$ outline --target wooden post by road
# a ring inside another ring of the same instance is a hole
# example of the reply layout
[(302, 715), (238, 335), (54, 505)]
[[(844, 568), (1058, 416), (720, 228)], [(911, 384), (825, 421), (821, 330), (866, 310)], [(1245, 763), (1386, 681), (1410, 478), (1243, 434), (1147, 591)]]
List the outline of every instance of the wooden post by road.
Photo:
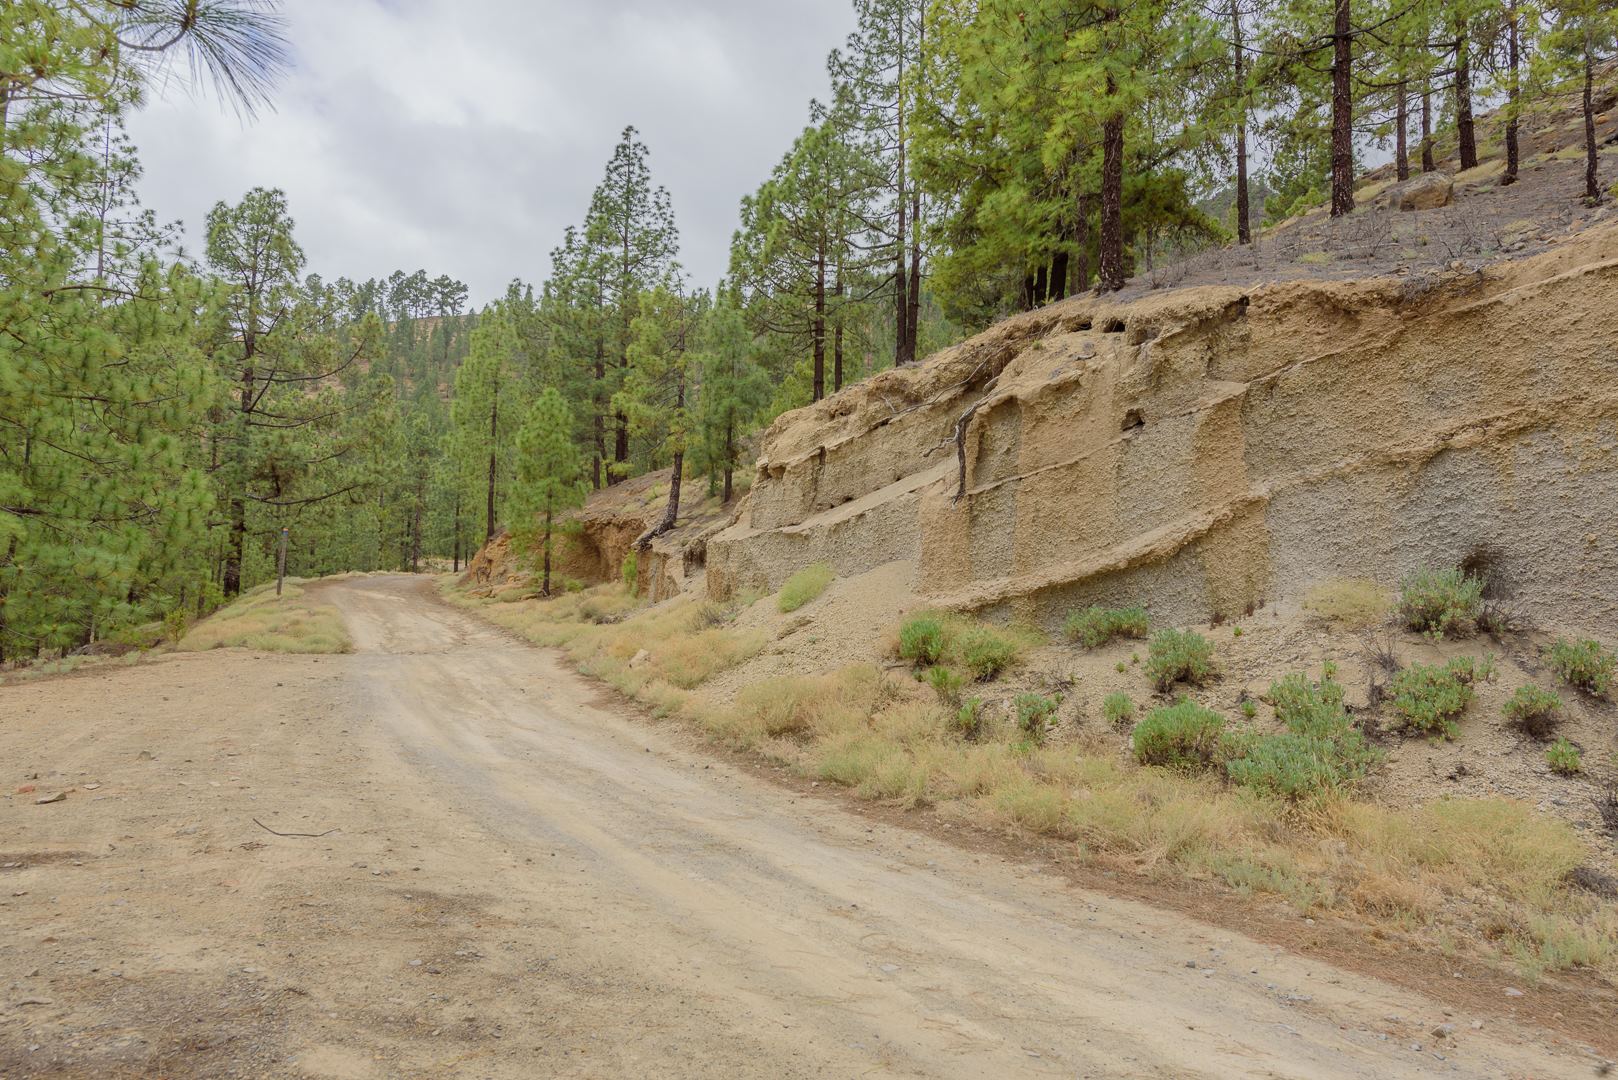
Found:
[(276, 593), (278, 598), (282, 593), (285, 574), (289, 531), (287, 527), (282, 527), (280, 534), (278, 556), (278, 572)]

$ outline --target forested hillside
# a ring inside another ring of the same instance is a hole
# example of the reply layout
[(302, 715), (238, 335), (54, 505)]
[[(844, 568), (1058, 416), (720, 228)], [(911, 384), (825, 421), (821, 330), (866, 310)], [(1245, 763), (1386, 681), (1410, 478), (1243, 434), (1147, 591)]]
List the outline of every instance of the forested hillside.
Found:
[(189, 68), (247, 113), (269, 101), (289, 59), (275, 5), (254, 0), (13, 0), (0, 14), (0, 661), (71, 648), (166, 621), (172, 628), (272, 574), (283, 530), (294, 575), (460, 563), (503, 525), (531, 539), (537, 552), (587, 491), (656, 468), (675, 470), (664, 528), (678, 520), (680, 480), (698, 478), (727, 501), (742, 487), (754, 434), (776, 417), (884, 368), (911, 363), (1004, 315), (1087, 290), (1118, 290), (1137, 272), (1210, 246), (1249, 243), (1269, 224), (1324, 203), (1334, 217), (1355, 212), (1355, 180), (1366, 164), (1392, 158), (1397, 176), (1476, 167), (1491, 138), (1504, 144), (1503, 186), (1519, 178), (1519, 126), (1569, 87), (1581, 98), (1584, 183), (1564, 193), (1569, 203), (1605, 199), (1594, 116), (1608, 107), (1597, 71), (1614, 50), (1618, 16), (1607, 0), (1086, 0), (854, 0), (855, 33), (828, 58), (826, 94), (807, 104), (802, 132), (780, 134), (781, 160), (741, 204), (726, 277), (697, 284), (682, 270), (675, 212), (640, 133), (627, 127), (590, 201), (533, 276), (473, 310), (467, 288), (446, 273), (326, 282), (307, 264), (277, 178), (205, 213), (205, 244), (192, 252), (135, 200), (139, 161), (121, 126), (155, 84)]

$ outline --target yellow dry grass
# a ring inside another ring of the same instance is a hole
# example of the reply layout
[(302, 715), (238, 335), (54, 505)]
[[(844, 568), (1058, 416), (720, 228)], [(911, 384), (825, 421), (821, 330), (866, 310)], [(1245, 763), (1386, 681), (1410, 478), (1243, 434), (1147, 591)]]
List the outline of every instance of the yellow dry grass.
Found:
[(175, 647), (179, 651), (202, 651), (225, 647), (240, 647), (280, 653), (331, 654), (351, 651), (352, 643), (335, 608), (310, 601), (300, 579), (289, 579), (281, 596), (277, 597), (272, 582), (247, 591), (237, 600), (192, 628)]
[[(763, 639), (724, 627), (727, 612), (683, 599), (606, 624), (576, 621), (585, 609), (616, 618), (631, 600), (619, 585), (548, 601), (496, 605), (458, 598), (537, 641), (563, 646), (589, 672), (665, 714), (691, 723), (726, 745), (755, 752), (802, 775), (845, 786), (859, 797), (907, 806), (950, 805), (952, 812), (1071, 842), (1090, 858), (1158, 877), (1214, 880), (1242, 894), (1277, 897), (1301, 912), (1336, 910), (1436, 943), (1461, 942), (1516, 963), (1528, 979), (1548, 970), (1588, 966), (1618, 976), (1618, 911), (1565, 882), (1585, 854), (1573, 830), (1526, 804), (1504, 800), (1445, 800), (1413, 811), (1348, 800), (1328, 801), (1302, 810), (1204, 776), (1140, 767), (1108, 745), (1032, 745), (1024, 739), (1008, 709), (987, 716), (976, 742), (963, 739), (952, 726), (952, 711), (916, 680), (863, 663), (816, 675), (771, 678), (744, 687), (727, 707), (690, 692), (706, 678), (757, 653)], [(1385, 594), (1374, 603), (1362, 583), (1337, 583), (1326, 606), (1337, 617), (1386, 611)]]
[(1332, 579), (1317, 585), (1308, 591), (1303, 602), (1305, 609), (1330, 621), (1339, 623), (1351, 629), (1362, 629), (1379, 623), (1387, 618), (1392, 609), (1393, 601), (1388, 591), (1372, 581), (1356, 579)]

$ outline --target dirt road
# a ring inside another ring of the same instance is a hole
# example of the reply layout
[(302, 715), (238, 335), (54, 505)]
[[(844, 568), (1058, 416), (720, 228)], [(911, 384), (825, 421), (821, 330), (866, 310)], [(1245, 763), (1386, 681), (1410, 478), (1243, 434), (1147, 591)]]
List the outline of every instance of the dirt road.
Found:
[(1055, 877), (869, 819), (725, 764), (675, 731), (634, 717), (551, 657), (435, 600), (421, 579), (371, 577), (328, 587), (359, 645), (355, 655), (313, 658), (218, 652), (0, 689), (0, 865), (0, 1076), (585, 1077), (1198, 1077), (1591, 1076), (1594, 1057), (1491, 1017), (1481, 1028), (1427, 999), (1144, 906), (1078, 891)]

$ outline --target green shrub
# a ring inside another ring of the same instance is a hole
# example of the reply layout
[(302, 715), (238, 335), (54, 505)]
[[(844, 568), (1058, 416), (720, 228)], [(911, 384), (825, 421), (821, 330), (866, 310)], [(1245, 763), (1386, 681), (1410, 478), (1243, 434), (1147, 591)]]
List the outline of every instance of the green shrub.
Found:
[(938, 695), (941, 701), (947, 704), (953, 704), (957, 702), (965, 680), (960, 674), (948, 667), (939, 665), (929, 668), (927, 675), (928, 683)]
[(1552, 771), (1562, 775), (1576, 775), (1582, 770), (1582, 751), (1565, 737), (1560, 737), (1546, 749), (1547, 762)]
[(1024, 693), (1017, 696), (1014, 702), (1018, 728), (1036, 742), (1042, 741), (1059, 706), (1060, 699), (1033, 693)]
[(1135, 728), (1132, 739), (1135, 756), (1141, 764), (1161, 766), (1189, 771), (1211, 767), (1218, 753), (1225, 722), (1221, 715), (1183, 697), (1176, 705), (1154, 709)]
[(835, 576), (832, 567), (822, 561), (800, 569), (790, 577), (781, 588), (777, 603), (778, 610), (783, 613), (795, 611), (821, 595)]
[(1547, 658), (1554, 671), (1569, 684), (1596, 696), (1607, 696), (1618, 677), (1618, 656), (1593, 639), (1575, 641), (1559, 638), (1547, 651)]
[(1252, 698), (1245, 698), (1240, 701), (1239, 706), (1240, 710), (1245, 718), (1250, 720), (1256, 718), (1258, 711), (1257, 704)]
[(1108, 694), (1104, 699), (1102, 705), (1103, 716), (1112, 726), (1121, 727), (1133, 721), (1136, 710), (1135, 704), (1127, 694), (1119, 692)]
[(1365, 776), (1381, 757), (1348, 716), (1343, 704), (1343, 688), (1336, 680), (1335, 666), (1328, 665), (1318, 684), (1297, 673), (1272, 684), (1267, 696), (1287, 730), (1279, 734), (1262, 735), (1251, 733), (1228, 737), (1223, 748), (1227, 775), (1235, 783), (1271, 795), (1299, 802), (1338, 793)]
[(1064, 630), (1068, 638), (1092, 649), (1106, 644), (1117, 637), (1145, 638), (1149, 628), (1149, 621), (1145, 608), (1138, 606), (1112, 609), (1092, 606), (1082, 611), (1071, 613), (1064, 623)]
[(624, 585), (629, 588), (632, 595), (637, 593), (638, 586), (638, 552), (632, 549), (625, 557), (621, 565), (620, 574)]
[(960, 633), (954, 643), (961, 662), (978, 682), (992, 679), (1015, 661), (1019, 650), (1016, 642), (991, 628), (984, 626), (974, 626)]
[(1480, 664), (1468, 658), (1456, 658), (1441, 667), (1417, 664), (1401, 671), (1393, 678), (1389, 688), (1393, 709), (1403, 730), (1452, 739), (1459, 734), (1458, 719), (1472, 700), (1474, 682), (1487, 677), (1493, 668), (1487, 660)]
[(972, 698), (962, 704), (952, 718), (951, 729), (959, 736), (969, 741), (976, 741), (981, 737), (983, 729), (983, 702), (981, 698)]
[(1423, 570), (1402, 581), (1398, 607), (1400, 617), (1410, 629), (1437, 637), (1466, 637), (1476, 632), (1478, 616), (1482, 613), (1484, 582), (1457, 569)]
[(921, 666), (935, 664), (942, 655), (945, 642), (944, 625), (938, 617), (930, 615), (920, 615), (908, 619), (900, 628), (900, 657)]
[(1166, 690), (1182, 680), (1193, 685), (1201, 685), (1213, 676), (1215, 669), (1212, 659), (1212, 645), (1205, 637), (1193, 631), (1169, 630), (1158, 631), (1149, 642), (1146, 671), (1160, 691)]
[(1503, 707), (1504, 714), (1512, 726), (1539, 741), (1549, 740), (1562, 720), (1563, 701), (1558, 694), (1533, 685), (1527, 685), (1519, 688)]

